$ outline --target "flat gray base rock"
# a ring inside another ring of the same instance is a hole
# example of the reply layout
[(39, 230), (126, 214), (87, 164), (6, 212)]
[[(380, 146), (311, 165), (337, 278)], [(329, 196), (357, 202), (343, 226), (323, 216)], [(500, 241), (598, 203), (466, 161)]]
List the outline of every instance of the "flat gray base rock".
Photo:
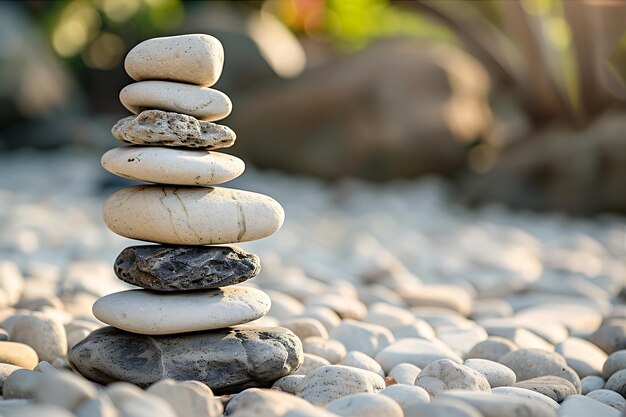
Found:
[(149, 145), (197, 148), (208, 150), (229, 147), (235, 143), (236, 135), (229, 127), (199, 120), (188, 115), (158, 110), (146, 110), (135, 116), (129, 116), (118, 121), (111, 130), (113, 136), (122, 141), (140, 145)]
[(123, 281), (140, 287), (157, 291), (180, 291), (210, 289), (238, 284), (256, 276), (260, 270), (260, 260), (257, 256), (234, 246), (184, 246), (144, 245), (125, 248), (116, 259), (114, 269), (117, 276)]
[(197, 380), (206, 384), (218, 395), (233, 393), (252, 387), (270, 387), (276, 380), (293, 372), (301, 365), (303, 358), (301, 342), (292, 332), (284, 328), (260, 328), (244, 327), (166, 336), (146, 336), (127, 332), (111, 327), (105, 327), (94, 332), (73, 347), (68, 356), (71, 366), (87, 378), (103, 384), (119, 381), (126, 381), (142, 387), (146, 387), (164, 378), (171, 378), (178, 381)]

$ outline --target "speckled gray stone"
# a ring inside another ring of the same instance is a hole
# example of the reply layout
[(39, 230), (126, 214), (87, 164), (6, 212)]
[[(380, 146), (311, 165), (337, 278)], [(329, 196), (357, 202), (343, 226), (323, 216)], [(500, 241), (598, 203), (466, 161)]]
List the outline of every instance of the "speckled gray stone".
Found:
[(235, 246), (178, 246), (158, 245), (128, 246), (119, 255), (114, 264), (115, 274), (122, 280), (131, 284), (157, 291), (181, 291), (217, 288), (241, 283), (257, 275), (260, 270), (260, 261), (258, 257)]
[(454, 389), (489, 392), (491, 391), (489, 383), (483, 374), (467, 366), (458, 364), (448, 359), (442, 359), (431, 363), (424, 367), (415, 380), (415, 385), (424, 388), (432, 397), (441, 392)]
[(616, 392), (623, 396), (626, 396), (626, 368), (616, 372), (612, 374), (610, 378), (606, 381), (605, 388)]
[(591, 375), (581, 379), (581, 392), (583, 396), (595, 390), (603, 389), (605, 384), (605, 380), (599, 376)]
[(111, 130), (113, 136), (122, 141), (140, 145), (150, 145), (194, 148), (210, 150), (233, 146), (236, 139), (236, 134), (229, 127), (209, 122), (199, 120), (191, 116), (174, 112), (170, 112), (159, 110), (145, 110), (139, 114), (127, 117), (118, 121)]
[(603, 365), (602, 373), (603, 379), (608, 379), (615, 373), (622, 369), (626, 369), (626, 350), (619, 350), (609, 355)]
[(497, 361), (515, 371), (518, 382), (537, 377), (550, 375), (561, 377), (571, 382), (576, 389), (577, 394), (581, 392), (580, 378), (573, 369), (568, 366), (564, 357), (557, 353), (535, 349), (521, 349), (508, 353)]
[(289, 330), (282, 328), (256, 328), (246, 327), (164, 336), (147, 336), (130, 333), (110, 327), (105, 327), (94, 332), (71, 349), (68, 358), (72, 367), (88, 378), (104, 384), (116, 381), (128, 381), (143, 388), (164, 378), (179, 380), (197, 380), (206, 384), (218, 395), (237, 392), (250, 387), (269, 387), (278, 379), (295, 371), (302, 363), (302, 348), (300, 340)]
[(385, 388), (385, 381), (380, 375), (366, 370), (339, 365), (330, 365), (317, 368), (307, 374), (300, 384), (300, 390), (297, 395), (315, 405), (325, 405), (337, 399), (350, 395), (361, 393), (376, 393)]
[(530, 379), (515, 384), (515, 387), (531, 390), (545, 395), (559, 403), (569, 396), (572, 395), (577, 394), (576, 389), (572, 383), (566, 379), (554, 376), (544, 376)]
[(593, 391), (585, 396), (607, 405), (620, 411), (624, 410), (626, 405), (626, 401), (623, 396), (616, 392), (609, 390), (603, 389)]

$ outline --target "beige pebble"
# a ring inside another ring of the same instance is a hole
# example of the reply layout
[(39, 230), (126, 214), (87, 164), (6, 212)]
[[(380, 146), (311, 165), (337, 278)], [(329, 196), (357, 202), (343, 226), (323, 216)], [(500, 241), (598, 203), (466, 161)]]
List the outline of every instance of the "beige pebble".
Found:
[(51, 362), (60, 357), (64, 357), (67, 352), (67, 338), (64, 326), (60, 322), (41, 313), (36, 312), (29, 316), (20, 317), (13, 325), (10, 336), (11, 340), (29, 345), (34, 349), (40, 359)]
[(130, 186), (117, 191), (108, 198), (103, 209), (105, 223), (113, 232), (129, 238), (162, 243), (199, 245), (242, 242), (260, 239), (271, 235), (281, 227), (284, 220), (284, 212), (279, 203), (267, 196), (250, 192), (216, 187), (208, 188), (183, 188), (152, 186)]
[(149, 387), (146, 392), (162, 399), (168, 403), (176, 413), (178, 417), (185, 417), (189, 416), (200, 417), (217, 417), (222, 415), (223, 409), (221, 402), (215, 398), (211, 390), (205, 385), (196, 381), (176, 382), (171, 379), (164, 379)]
[(212, 36), (204, 34), (190, 34), (176, 36), (152, 38), (144, 41), (135, 46), (127, 55), (124, 64), (126, 72), (135, 80), (171, 80), (206, 86), (210, 86), (216, 83), (221, 74), (224, 61), (224, 50), (219, 40)]
[(35, 399), (39, 402), (53, 404), (71, 410), (75, 409), (85, 401), (96, 398), (97, 391), (94, 385), (85, 379), (73, 373), (66, 371), (60, 371), (53, 374), (41, 374), (45, 376), (39, 381), (35, 395)]
[(29, 370), (35, 368), (39, 361), (38, 355), (33, 348), (25, 344), (16, 342), (4, 341), (0, 343), (0, 363), (5, 363), (15, 365)]
[(145, 110), (155, 109), (180, 113), (188, 115), (204, 121), (214, 121), (222, 119), (228, 116), (232, 109), (232, 103), (228, 96), (218, 90), (174, 82), (160, 81), (140, 81), (124, 87), (120, 92), (119, 97), (122, 104), (134, 114), (138, 114)]
[(222, 153), (161, 147), (135, 146), (127, 146), (111, 149), (102, 156), (101, 163), (106, 170), (121, 177), (137, 181), (152, 182), (162, 184), (185, 185), (212, 185), (224, 183), (239, 177), (245, 171), (245, 163), (237, 157)]

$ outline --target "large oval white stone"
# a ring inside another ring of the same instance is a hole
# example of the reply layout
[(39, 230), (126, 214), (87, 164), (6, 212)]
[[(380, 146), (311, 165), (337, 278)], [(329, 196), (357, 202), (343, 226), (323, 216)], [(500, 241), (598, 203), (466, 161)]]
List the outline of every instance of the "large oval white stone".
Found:
[(239, 158), (223, 153), (160, 147), (136, 146), (128, 146), (111, 149), (102, 156), (101, 163), (106, 170), (116, 175), (133, 180), (178, 185), (212, 185), (224, 183), (240, 176), (245, 170), (245, 163)]
[(284, 220), (284, 211), (278, 202), (268, 196), (245, 191), (216, 187), (172, 187), (153, 185), (139, 185), (123, 188), (113, 193), (106, 201), (103, 208), (104, 221), (113, 232), (129, 238), (167, 244), (190, 245), (200, 245), (234, 243), (260, 239), (272, 235), (281, 227)]
[(222, 119), (228, 116), (232, 109), (232, 104), (228, 96), (218, 90), (192, 85), (174, 82), (162, 81), (141, 81), (128, 85), (122, 89), (119, 96), (121, 103), (130, 111), (137, 114), (145, 110), (153, 109), (176, 112), (195, 117), (201, 120), (214, 121)]
[(249, 322), (265, 315), (269, 310), (271, 302), (266, 294), (256, 288), (231, 286), (214, 290), (172, 294), (165, 294), (142, 290), (131, 290), (110, 294), (99, 299), (93, 304), (93, 312), (96, 318), (114, 327), (134, 333), (153, 335), (162, 335), (223, 328)]
[(206, 34), (191, 34), (177, 36), (153, 38), (142, 42), (137, 45), (127, 54), (124, 65), (126, 71), (130, 77), (137, 81), (146, 80), (168, 80), (184, 82), (204, 86), (210, 86), (216, 83), (221, 74), (224, 61), (224, 50), (219, 40)]

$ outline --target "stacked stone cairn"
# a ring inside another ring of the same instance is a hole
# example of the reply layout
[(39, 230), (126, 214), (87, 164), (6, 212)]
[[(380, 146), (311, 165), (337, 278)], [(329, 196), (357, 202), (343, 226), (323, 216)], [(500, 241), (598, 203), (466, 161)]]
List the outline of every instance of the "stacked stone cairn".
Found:
[(232, 180), (243, 173), (245, 166), (239, 158), (212, 150), (231, 146), (235, 140), (235, 133), (228, 127), (210, 123), (226, 117), (231, 111), (231, 101), (224, 93), (208, 87), (216, 83), (222, 71), (224, 57), (221, 43), (210, 35), (194, 34), (146, 40), (131, 50), (125, 59), (125, 70), (136, 82), (124, 88), (120, 94), (121, 103), (135, 115), (120, 120), (111, 130), (115, 137), (132, 145), (114, 148), (103, 155), (102, 166), (110, 172), (123, 178), (155, 184), (133, 185), (114, 192), (105, 203), (103, 213), (105, 224), (118, 235), (158, 244), (127, 247), (116, 259), (114, 269), (119, 279), (142, 288), (110, 294), (96, 301), (92, 311), (98, 319), (111, 326), (97, 330), (72, 348), (69, 357), (70, 364), (84, 376), (101, 383), (125, 381), (144, 387), (164, 378), (202, 381), (218, 394), (234, 393), (249, 387), (268, 387), (276, 380), (295, 371), (302, 363), (302, 345), (297, 336), (283, 327), (265, 328), (249, 323), (264, 316), (270, 309), (270, 299), (264, 292), (250, 286), (234, 286), (258, 275), (260, 268), (259, 257), (234, 246), (222, 245), (260, 239), (271, 235), (281, 227), (284, 219), (283, 209), (276, 201), (264, 195), (214, 186)]

